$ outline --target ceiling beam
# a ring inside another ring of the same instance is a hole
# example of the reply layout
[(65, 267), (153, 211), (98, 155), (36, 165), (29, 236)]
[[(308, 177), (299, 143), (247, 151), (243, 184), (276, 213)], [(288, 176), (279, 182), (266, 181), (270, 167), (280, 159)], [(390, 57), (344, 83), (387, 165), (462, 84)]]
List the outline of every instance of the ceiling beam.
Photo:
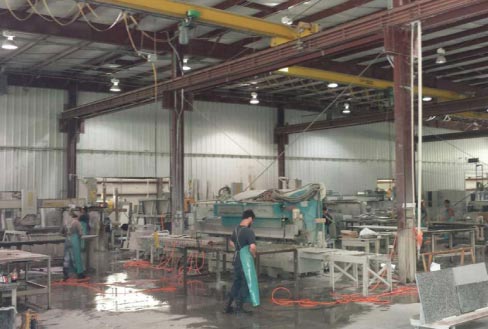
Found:
[(424, 143), (435, 142), (437, 142), (449, 140), (470, 139), (475, 138), (479, 138), (488, 137), (488, 129), (484, 129), (482, 130), (478, 130), (461, 132), (442, 134), (431, 135), (427, 135), (422, 137)]
[[(393, 113), (391, 112), (386, 114), (383, 112), (374, 114), (360, 115), (352, 117), (344, 118), (333, 120), (323, 120), (314, 122), (313, 124), (307, 123), (296, 124), (274, 129), (276, 134), (290, 134), (301, 133), (308, 127), (307, 131), (313, 131), (359, 125), (389, 121), (393, 121)], [(429, 105), (424, 105), (423, 116), (425, 118), (449, 114), (460, 113), (468, 111), (474, 111), (485, 110), (488, 104), (488, 96), (471, 98), (435, 104)]]
[(0, 58), (0, 64), (4, 64), (17, 57), (36, 46), (38, 43), (48, 38), (46, 37), (48, 36), (42, 36), (32, 41), (27, 43), (20, 47), (16, 50), (8, 53), (7, 55)]
[[(114, 45), (123, 47), (132, 50), (125, 26), (119, 23), (111, 29), (105, 32), (97, 32), (91, 29), (89, 25), (82, 21), (77, 21), (67, 26), (61, 26), (54, 22), (48, 22), (37, 15), (32, 15), (26, 22), (20, 22), (10, 15), (8, 10), (0, 10), (0, 29), (6, 29), (20, 32), (53, 36)], [(207, 57), (224, 60), (240, 55), (244, 55), (252, 52), (252, 49), (238, 49), (226, 44), (210, 42), (205, 40), (193, 39), (190, 45), (182, 47), (185, 54), (202, 57)], [(154, 42), (148, 38), (142, 38), (139, 32), (133, 30), (132, 37), (135, 44), (143, 50), (154, 52)], [(172, 51), (171, 46), (166, 42), (162, 43), (157, 43), (157, 50), (167, 52)], [(99, 29), (108, 29), (107, 25), (95, 23), (90, 23)]]
[(121, 8), (127, 8), (148, 13), (178, 18), (182, 19), (187, 16), (187, 12), (191, 10), (198, 11), (201, 15), (197, 18), (197, 22), (200, 22), (259, 35), (276, 37), (277, 36), (289, 40), (294, 40), (300, 36), (300, 32), (288, 26), (281, 24), (272, 22), (249, 16), (241, 15), (210, 7), (166, 0), (148, 0), (144, 1), (132, 0), (96, 0), (95, 2), (100, 4), (111, 5)]
[[(482, 33), (488, 31), (488, 24), (475, 29), (471, 29), (424, 41), (422, 44), (423, 47), (428, 47), (436, 45), (442, 46), (442, 43), (469, 36), (475, 33)], [(454, 51), (462, 48), (480, 44), (484, 42), (488, 42), (488, 36), (477, 38), (458, 43), (453, 45), (443, 46), (447, 53), (450, 51)], [(376, 58), (376, 53), (371, 55), (366, 55), (349, 60), (345, 61), (348, 63), (356, 63), (367, 62), (372, 60)], [(436, 53), (437, 49), (433, 49), (423, 52), (423, 58), (437, 54)], [(389, 64), (382, 58), (381, 62), (373, 64), (373, 66), (380, 67)], [(377, 43), (370, 47), (370, 49), (384, 46), (381, 43)], [(432, 61), (432, 59), (424, 59), (424, 61)]]
[(350, 0), (330, 8), (325, 9), (316, 13), (297, 19), (299, 21), (308, 22), (310, 23), (326, 18), (343, 12), (349, 10), (359, 7), (368, 3), (372, 2), (372, 0)]
[(87, 46), (91, 43), (90, 41), (86, 41), (78, 44), (74, 46), (69, 47), (60, 53), (56, 54), (55, 55), (50, 57), (45, 60), (35, 64), (30, 67), (29, 70), (35, 71), (39, 70), (48, 65), (52, 64), (57, 61), (74, 53)]
[[(440, 2), (435, 0), (420, 0), (413, 3), (362, 18), (303, 38), (301, 48), (297, 48), (294, 43), (286, 43), (277, 47), (260, 51), (253, 54), (217, 65), (200, 71), (157, 84), (157, 90), (161, 95), (164, 91), (183, 89), (193, 91), (209, 89), (222, 84), (297, 64), (332, 54), (342, 49), (349, 49), (360, 45), (366, 36), (381, 32), (385, 25), (403, 25), (415, 20), (421, 20), (437, 26), (450, 23), (464, 17), (473, 16), (482, 12), (488, 13), (488, 0), (445, 0)], [(63, 119), (78, 118), (86, 118), (124, 109), (131, 107), (154, 97), (154, 87), (150, 86), (138, 90), (88, 104), (62, 112)], [(443, 18), (440, 20), (430, 20), (433, 16)], [(431, 26), (425, 23), (426, 28)]]

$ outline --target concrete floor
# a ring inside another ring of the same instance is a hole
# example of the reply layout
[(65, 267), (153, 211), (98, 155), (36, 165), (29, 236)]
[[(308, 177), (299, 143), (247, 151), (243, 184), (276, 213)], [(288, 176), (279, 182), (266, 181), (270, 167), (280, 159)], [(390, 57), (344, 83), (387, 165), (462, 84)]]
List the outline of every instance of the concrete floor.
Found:
[[(146, 329), (157, 328), (219, 328), (250, 329), (264, 328), (295, 329), (299, 328), (358, 329), (401, 329), (412, 328), (409, 324), (409, 318), (420, 310), (417, 297), (409, 296), (394, 297), (391, 304), (381, 306), (370, 304), (350, 304), (312, 309), (279, 306), (272, 304), (270, 297), (272, 289), (278, 286), (292, 287), (292, 283), (269, 279), (261, 284), (262, 296), (262, 305), (250, 315), (246, 314), (229, 315), (221, 313), (226, 286), (225, 284), (217, 290), (212, 277), (198, 278), (202, 280), (193, 284), (187, 297), (182, 294), (181, 285), (170, 275), (162, 275), (160, 271), (141, 269), (123, 270), (121, 261), (115, 253), (112, 258), (105, 253), (98, 258), (98, 274), (92, 277), (92, 282), (101, 282), (106, 284), (98, 287), (106, 294), (97, 293), (85, 287), (53, 287), (53, 305), (51, 310), (41, 312), (41, 324), (43, 328), (56, 329), (112, 328), (117, 329), (142, 328)], [(318, 300), (329, 295), (328, 280), (324, 277), (307, 277), (300, 280), (300, 297)], [(488, 328), (488, 319), (457, 327), (457, 329), (469, 329)], [(156, 292), (146, 293), (141, 290), (172, 286), (179, 288), (173, 292)], [(351, 293), (349, 289), (340, 293)]]

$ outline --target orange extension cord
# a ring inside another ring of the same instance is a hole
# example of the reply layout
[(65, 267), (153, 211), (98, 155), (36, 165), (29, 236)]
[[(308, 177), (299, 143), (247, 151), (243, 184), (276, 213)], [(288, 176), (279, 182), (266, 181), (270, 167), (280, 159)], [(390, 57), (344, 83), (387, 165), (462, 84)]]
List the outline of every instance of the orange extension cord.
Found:
[[(406, 286), (398, 286), (393, 291), (367, 296), (363, 296), (360, 294), (342, 294), (332, 293), (331, 296), (335, 299), (330, 301), (316, 301), (308, 299), (291, 299), (291, 293), (289, 289), (284, 287), (278, 287), (273, 290), (271, 296), (271, 302), (276, 305), (283, 306), (290, 306), (297, 305), (306, 308), (313, 308), (323, 306), (331, 306), (352, 303), (369, 303), (382, 305), (391, 303), (392, 302), (385, 298), (396, 296), (406, 295), (417, 296), (418, 293), (416, 285), (410, 285)], [(394, 246), (389, 256), (390, 259), (393, 259), (397, 239), (396, 235), (392, 246)], [(379, 282), (372, 288), (371, 292), (375, 290), (383, 283)], [(279, 293), (285, 293), (287, 297), (275, 297)], [(417, 241), (419, 238), (415, 233)]]
[[(52, 283), (52, 287), (61, 286), (80, 287), (88, 289), (96, 293), (104, 294), (108, 294), (107, 287), (122, 286), (133, 283), (129, 282), (115, 283), (110, 284), (100, 283), (91, 283), (89, 277), (82, 279), (73, 279), (71, 278), (65, 281), (57, 281)], [(170, 273), (176, 268), (179, 260), (174, 257), (174, 247), (173, 250), (169, 257), (157, 265), (152, 265), (150, 262), (142, 260), (126, 261), (123, 266), (125, 268), (131, 268), (148, 269), (161, 270)], [(133, 292), (151, 293), (156, 292), (175, 292), (177, 288), (183, 285), (183, 268), (181, 265), (176, 272), (178, 274), (170, 278), (167, 277), (163, 277), (159, 280), (142, 280), (143, 282), (162, 281), (171, 284), (165, 287), (147, 289)], [(188, 273), (192, 273), (200, 274), (205, 264), (205, 258), (206, 256), (204, 252), (196, 252), (189, 254), (187, 258), (188, 270), (187, 268)], [(188, 280), (186, 285), (196, 290), (204, 290), (204, 285), (202, 281), (198, 280)], [(198, 260), (201, 259), (202, 263), (198, 266)]]

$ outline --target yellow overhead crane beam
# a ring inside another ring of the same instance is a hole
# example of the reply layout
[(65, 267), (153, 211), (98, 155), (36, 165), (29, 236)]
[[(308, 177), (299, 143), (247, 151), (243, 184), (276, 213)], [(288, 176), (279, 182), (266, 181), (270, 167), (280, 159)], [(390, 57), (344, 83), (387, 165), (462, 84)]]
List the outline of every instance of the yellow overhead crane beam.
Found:
[(120, 7), (128, 8), (172, 17), (183, 18), (187, 17), (189, 12), (198, 12), (198, 17), (196, 21), (227, 28), (270, 37), (276, 37), (290, 41), (310, 34), (318, 31), (318, 27), (314, 24), (314, 29), (303, 29), (303, 25), (297, 29), (283, 24), (275, 23), (262, 19), (233, 13), (223, 10), (187, 3), (165, 0), (97, 0), (96, 2), (103, 4), (108, 4)]
[[(316, 69), (298, 66), (291, 66), (293, 67), (284, 68), (278, 71), (277, 73), (288, 76), (333, 82), (362, 87), (366, 88), (381, 89), (385, 89), (392, 88), (395, 84), (391, 81), (383, 80), (364, 77)], [(457, 100), (465, 98), (465, 96), (456, 92), (450, 91), (427, 87), (423, 87), (423, 93), (427, 96), (435, 97), (444, 100)]]

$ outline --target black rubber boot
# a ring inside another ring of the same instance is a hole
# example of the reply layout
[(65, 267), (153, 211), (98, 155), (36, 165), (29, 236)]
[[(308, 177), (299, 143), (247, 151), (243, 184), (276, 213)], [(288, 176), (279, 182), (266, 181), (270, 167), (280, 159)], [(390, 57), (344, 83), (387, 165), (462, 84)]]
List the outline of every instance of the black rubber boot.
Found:
[(69, 279), (69, 275), (67, 270), (64, 268), (63, 269), (63, 281), (67, 281)]
[(234, 298), (230, 297), (226, 304), (225, 309), (224, 307), (223, 313), (228, 314), (234, 313), (234, 309), (232, 305), (233, 301), (233, 299)]
[(242, 301), (238, 301), (236, 304), (236, 313), (252, 314), (253, 312), (244, 308), (244, 303)]

